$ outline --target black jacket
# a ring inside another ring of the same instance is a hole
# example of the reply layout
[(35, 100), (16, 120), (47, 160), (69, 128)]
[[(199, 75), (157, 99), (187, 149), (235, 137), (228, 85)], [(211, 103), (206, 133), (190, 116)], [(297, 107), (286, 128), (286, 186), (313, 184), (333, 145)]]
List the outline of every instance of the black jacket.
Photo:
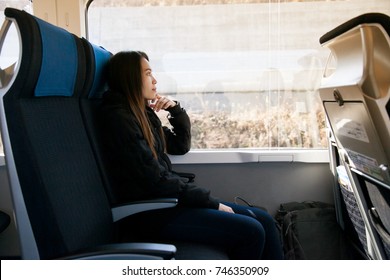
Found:
[[(213, 208), (217, 210), (219, 202), (211, 196), (209, 191), (184, 182), (184, 180), (174, 173), (169, 159), (164, 150), (163, 142), (158, 132), (162, 125), (160, 120), (153, 110), (147, 106), (147, 112), (154, 136), (156, 140), (155, 147), (158, 158), (154, 158), (152, 152), (143, 136), (142, 131), (124, 96), (115, 92), (109, 91), (104, 94), (102, 108), (103, 143), (114, 187), (114, 193), (118, 202), (124, 202), (163, 197), (179, 199), (179, 205), (191, 207)], [(178, 104), (168, 110), (170, 114), (169, 121), (173, 127), (173, 131), (166, 127), (163, 127), (165, 138), (167, 153), (178, 155), (187, 153), (190, 149), (191, 135), (191, 125), (187, 113)]]

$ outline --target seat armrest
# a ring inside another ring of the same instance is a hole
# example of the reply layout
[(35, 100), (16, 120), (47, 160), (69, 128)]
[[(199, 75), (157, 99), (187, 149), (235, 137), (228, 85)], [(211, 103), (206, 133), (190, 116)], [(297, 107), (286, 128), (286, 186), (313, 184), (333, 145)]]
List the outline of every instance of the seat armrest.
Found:
[(161, 199), (146, 200), (133, 202), (127, 204), (116, 206), (111, 209), (114, 222), (118, 221), (124, 218), (137, 213), (151, 210), (167, 208), (175, 207), (179, 201), (175, 198), (163, 198)]
[(121, 259), (146, 260), (160, 260), (164, 259), (167, 260), (174, 259), (176, 252), (176, 246), (168, 244), (150, 243), (114, 243), (116, 244), (111, 244), (99, 246), (92, 248), (88, 250), (82, 251), (70, 256), (67, 256), (60, 259), (68, 259), (97, 260), (115, 260)]

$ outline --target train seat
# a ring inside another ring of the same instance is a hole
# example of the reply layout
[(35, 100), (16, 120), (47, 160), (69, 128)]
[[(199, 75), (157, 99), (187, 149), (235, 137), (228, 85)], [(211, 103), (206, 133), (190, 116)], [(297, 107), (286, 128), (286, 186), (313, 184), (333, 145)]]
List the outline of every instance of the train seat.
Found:
[(80, 111), (79, 97), (85, 88), (86, 68), (86, 56), (81, 39), (60, 28), (54, 26), (23, 11), (9, 8), (5, 10), (6, 18), (0, 41), (4, 38), (10, 25), (14, 24), (19, 34), (20, 42), (20, 55), (13, 75), (9, 74), (8, 83), (0, 88), (1, 104), (1, 119), (5, 156), (20, 243), (22, 259), (48, 259), (59, 258), (100, 259), (151, 259), (174, 258), (176, 249), (173, 245), (149, 243), (116, 243), (116, 226), (113, 220), (110, 203), (105, 191)]
[(119, 220), (140, 211), (174, 206), (178, 203), (176, 199), (166, 199), (138, 202), (119, 206), (115, 200), (99, 146), (99, 132), (96, 117), (102, 94), (105, 90), (104, 74), (104, 66), (111, 54), (102, 48), (31, 15), (23, 11), (7, 8), (5, 12), (6, 20), (0, 36), (2, 42), (10, 25), (14, 24), (20, 37), (20, 54), (18, 62), (8, 69), (0, 89), (0, 110), (4, 148), (21, 250), (21, 259), (51, 259), (55, 258), (102, 259), (170, 259), (174, 258), (213, 259), (224, 259), (228, 258), (223, 250), (194, 244), (178, 244), (179, 250), (173, 245), (156, 243), (120, 243), (118, 232), (122, 230)]
[(112, 54), (102, 47), (92, 44), (85, 39), (81, 39), (85, 50), (87, 61), (86, 65), (87, 67), (85, 83), (85, 89), (80, 96), (80, 106), (86, 130), (103, 180), (110, 203), (113, 207), (114, 221), (129, 214), (133, 214), (142, 211), (169, 207), (173, 207), (177, 205), (177, 199), (155, 199), (147, 201), (137, 202), (125, 205), (118, 205), (115, 193), (114, 193), (108, 170), (106, 166), (106, 160), (104, 160), (104, 152), (100, 141), (101, 137), (99, 133), (99, 118), (102, 117), (99, 110), (103, 94), (107, 89), (107, 84), (104, 75), (104, 68)]
[(344, 185), (338, 202), (339, 208), (347, 211), (358, 234), (367, 258), (374, 259), (390, 259), (390, 173), (389, 169), (390, 155), (390, 16), (378, 13), (368, 13), (356, 17), (344, 23), (320, 37), (320, 44), (330, 49), (334, 64), (329, 66), (323, 79), (319, 90), (330, 130), (329, 139), (332, 171), (337, 177), (337, 170), (345, 173)]
[[(99, 133), (99, 118), (104, 117), (100, 113), (100, 107), (103, 93), (106, 91), (107, 87), (104, 74), (104, 67), (111, 56), (110, 52), (83, 39), (87, 61), (87, 68), (86, 89), (82, 94), (80, 98), (80, 105), (87, 132), (91, 142), (95, 157), (101, 173), (108, 197), (112, 206), (114, 221), (118, 221), (128, 216), (139, 212), (177, 206), (177, 198), (164, 198), (135, 202), (124, 205), (118, 204), (112, 185), (104, 156), (105, 153), (100, 141), (101, 137)], [(168, 241), (177, 247), (176, 259), (228, 259), (227, 253), (223, 249), (207, 245), (195, 244), (184, 242), (177, 242), (173, 239)], [(191, 181), (195, 176), (190, 173), (178, 173)]]

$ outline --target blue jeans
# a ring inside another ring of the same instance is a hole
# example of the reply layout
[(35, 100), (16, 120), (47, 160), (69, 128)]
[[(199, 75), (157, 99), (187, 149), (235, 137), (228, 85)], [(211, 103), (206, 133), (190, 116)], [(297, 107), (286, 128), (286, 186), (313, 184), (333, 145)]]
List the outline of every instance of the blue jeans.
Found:
[(280, 237), (273, 218), (266, 212), (257, 208), (222, 202), (234, 210), (235, 214), (220, 211), (212, 209), (179, 207), (149, 211), (133, 215), (130, 219), (126, 220), (127, 224), (132, 226), (133, 230), (136, 228), (140, 238), (152, 240), (165, 241), (171, 240), (209, 244), (223, 248), (227, 251), (231, 259), (283, 259), (283, 252)]

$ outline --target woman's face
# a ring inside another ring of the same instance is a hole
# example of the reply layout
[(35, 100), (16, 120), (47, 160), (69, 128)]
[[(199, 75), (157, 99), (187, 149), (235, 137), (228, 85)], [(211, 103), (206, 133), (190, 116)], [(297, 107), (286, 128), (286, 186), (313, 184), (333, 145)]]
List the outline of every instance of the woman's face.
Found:
[(143, 97), (147, 100), (154, 100), (156, 97), (157, 93), (157, 89), (156, 87), (157, 81), (152, 74), (152, 70), (150, 66), (148, 61), (144, 58), (141, 58), (142, 78), (143, 85), (142, 89)]

